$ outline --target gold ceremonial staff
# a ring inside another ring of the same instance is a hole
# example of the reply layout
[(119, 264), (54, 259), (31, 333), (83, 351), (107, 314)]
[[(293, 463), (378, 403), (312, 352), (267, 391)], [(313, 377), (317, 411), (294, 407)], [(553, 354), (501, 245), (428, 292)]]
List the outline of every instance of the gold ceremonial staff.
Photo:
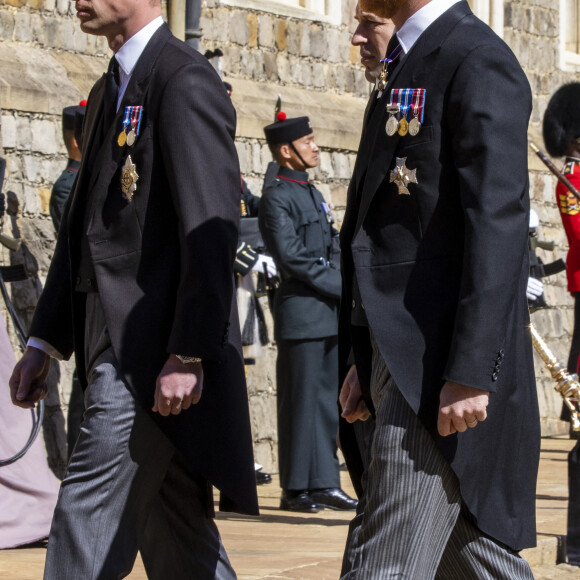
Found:
[(554, 388), (563, 397), (565, 405), (569, 409), (571, 417), (571, 426), (574, 431), (580, 431), (580, 417), (579, 413), (580, 405), (580, 385), (577, 375), (569, 373), (567, 369), (560, 363), (538, 333), (533, 324), (530, 324), (530, 328), (533, 345), (553, 377), (557, 382)]
[(550, 159), (532, 142), (530, 142), (529, 145), (532, 150), (548, 168), (569, 191), (580, 201), (580, 193), (562, 173), (558, 169)]

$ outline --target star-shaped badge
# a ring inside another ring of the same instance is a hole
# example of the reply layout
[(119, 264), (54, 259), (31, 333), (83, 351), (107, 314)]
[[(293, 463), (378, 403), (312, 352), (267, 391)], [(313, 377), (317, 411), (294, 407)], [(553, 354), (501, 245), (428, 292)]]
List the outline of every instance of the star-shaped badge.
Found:
[(396, 167), (390, 172), (390, 183), (394, 182), (398, 186), (398, 195), (411, 195), (408, 189), (408, 185), (412, 183), (418, 184), (416, 176), (416, 169), (408, 169), (406, 166), (406, 158), (400, 158), (396, 157)]
[(136, 171), (136, 165), (132, 161), (130, 154), (127, 158), (122, 171), (121, 180), (121, 184), (123, 193), (129, 202), (133, 200), (132, 199), (137, 187), (137, 181), (139, 177)]

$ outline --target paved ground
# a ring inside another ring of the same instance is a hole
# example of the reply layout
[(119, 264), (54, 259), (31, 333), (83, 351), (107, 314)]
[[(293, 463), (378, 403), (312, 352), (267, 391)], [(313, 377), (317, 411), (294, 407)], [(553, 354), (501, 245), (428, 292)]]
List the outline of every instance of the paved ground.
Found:
[[(335, 580), (339, 577), (340, 564), (349, 521), (353, 514), (329, 511), (308, 515), (300, 515), (278, 510), (279, 489), (275, 480), (271, 485), (259, 486), (261, 513), (259, 518), (218, 515), (218, 522), (226, 548), (240, 580), (276, 579), (291, 580)], [(523, 554), (531, 564), (537, 580), (579, 580), (580, 568), (556, 563), (563, 558), (563, 537), (565, 533), (567, 496), (567, 453), (575, 443), (565, 438), (551, 438), (542, 440), (542, 455), (537, 493), (538, 547)], [(45, 551), (44, 547), (0, 551), (0, 578), (7, 580), (37, 580), (41, 578)], [(129, 578), (133, 580), (145, 580), (146, 576), (139, 560)], [(343, 473), (345, 490), (353, 491), (346, 477)]]

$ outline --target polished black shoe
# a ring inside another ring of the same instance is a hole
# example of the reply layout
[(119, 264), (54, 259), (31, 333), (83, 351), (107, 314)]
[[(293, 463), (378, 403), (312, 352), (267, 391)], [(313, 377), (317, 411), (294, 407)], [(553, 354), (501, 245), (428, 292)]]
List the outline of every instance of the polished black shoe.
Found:
[(256, 470), (255, 472), (257, 485), (259, 485), (268, 484), (272, 482), (272, 478), (270, 474), (262, 472), (263, 471)]
[(322, 507), (337, 510), (355, 510), (358, 502), (349, 496), (339, 488), (327, 488), (325, 489), (310, 490), (309, 495), (316, 504)]
[(309, 513), (318, 513), (322, 508), (313, 501), (306, 491), (287, 491), (283, 490), (280, 503), (280, 510)]

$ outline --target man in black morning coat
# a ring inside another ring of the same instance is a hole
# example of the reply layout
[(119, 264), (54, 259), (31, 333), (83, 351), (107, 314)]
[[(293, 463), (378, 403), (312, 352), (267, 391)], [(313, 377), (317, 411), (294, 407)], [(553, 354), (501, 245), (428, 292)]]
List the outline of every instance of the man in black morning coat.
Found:
[(531, 107), (531, 90), (522, 69), (505, 43), (472, 14), (465, 0), (361, 0), (361, 9), (393, 19), (397, 33), (389, 46), (389, 77), (367, 119), (349, 192), (341, 239), (343, 263), (343, 294), (339, 332), (341, 376), (349, 375), (342, 390), (343, 418), (352, 421), (368, 407), (374, 408), (377, 425), (362, 486), (359, 478), (362, 464), (349, 422), (341, 420), (341, 443), (360, 496), (359, 513), (351, 526), (344, 559), (343, 578), (532, 578), (528, 565), (513, 552), (535, 544), (535, 489), (539, 452), (539, 422), (526, 297), (528, 214), (527, 128)]
[(10, 380), (14, 402), (23, 407), (32, 406), (43, 394), (49, 353), (68, 359), (74, 350), (80, 377), (85, 378), (86, 415), (62, 488), (52, 527), (45, 570), (45, 579), (123, 578), (129, 572), (140, 549), (149, 578), (235, 578), (214, 523), (211, 483), (221, 491), (221, 508), (256, 515), (257, 505), (246, 388), (234, 296), (233, 264), (238, 238), (240, 173), (234, 145), (235, 115), (222, 83), (206, 59), (173, 37), (161, 18), (161, 3), (149, 0), (77, 0), (76, 7), (83, 31), (106, 36), (114, 55), (107, 74), (95, 84), (88, 99), (83, 138), (83, 162), (63, 220), (55, 254), (31, 329), (29, 346)]

